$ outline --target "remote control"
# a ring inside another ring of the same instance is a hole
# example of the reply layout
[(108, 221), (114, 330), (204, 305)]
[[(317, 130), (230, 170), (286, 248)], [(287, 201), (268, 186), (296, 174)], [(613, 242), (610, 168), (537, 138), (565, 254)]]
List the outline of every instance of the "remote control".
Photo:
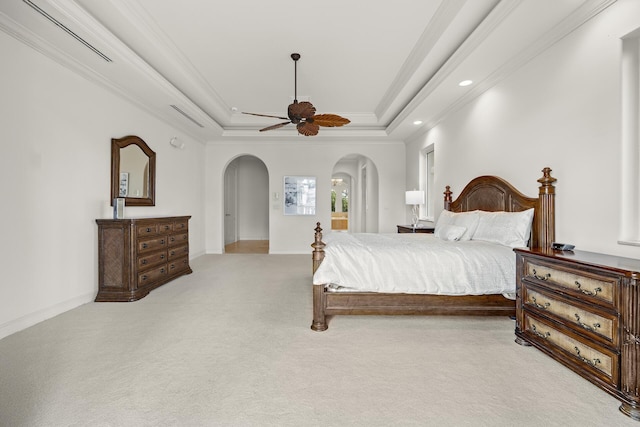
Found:
[(570, 251), (574, 249), (576, 245), (561, 243), (555, 242), (553, 243), (552, 244), (552, 248), (555, 250), (566, 251)]

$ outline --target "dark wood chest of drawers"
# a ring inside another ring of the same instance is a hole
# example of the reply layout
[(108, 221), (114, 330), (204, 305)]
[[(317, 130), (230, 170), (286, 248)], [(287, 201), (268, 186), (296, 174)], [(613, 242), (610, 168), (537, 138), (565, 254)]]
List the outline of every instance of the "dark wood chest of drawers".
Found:
[(180, 276), (192, 272), (189, 263), (189, 242), (188, 223), (190, 216), (119, 219), (96, 219), (98, 226), (99, 287), (95, 302), (113, 301), (135, 301), (147, 295), (151, 290)]
[(517, 268), (516, 343), (534, 346), (623, 402), (619, 409), (632, 418), (640, 420), (640, 288), (640, 260), (612, 256), (580, 251), (570, 252), (516, 249)]

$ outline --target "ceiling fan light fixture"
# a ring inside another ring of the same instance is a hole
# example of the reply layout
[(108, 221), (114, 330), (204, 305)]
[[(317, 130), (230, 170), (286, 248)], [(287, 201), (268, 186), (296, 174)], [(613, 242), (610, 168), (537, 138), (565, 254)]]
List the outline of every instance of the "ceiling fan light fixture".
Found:
[(299, 102), (297, 98), (297, 62), (300, 58), (300, 53), (292, 53), (291, 57), (294, 62), (294, 93), (293, 102), (288, 106), (287, 113), (287, 117), (276, 116), (263, 114), (243, 112), (245, 114), (263, 117), (270, 117), (289, 121), (283, 122), (260, 129), (260, 132), (277, 129), (289, 124), (295, 124), (299, 134), (306, 136), (312, 136), (317, 135), (320, 127), (336, 127), (343, 126), (351, 122), (350, 120), (335, 114), (322, 114), (316, 115), (316, 109), (310, 102), (306, 101)]

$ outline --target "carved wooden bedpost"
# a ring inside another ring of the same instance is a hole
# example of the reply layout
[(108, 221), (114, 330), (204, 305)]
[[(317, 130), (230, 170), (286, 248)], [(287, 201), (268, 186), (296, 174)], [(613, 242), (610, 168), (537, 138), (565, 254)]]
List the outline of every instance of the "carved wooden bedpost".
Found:
[(452, 201), (452, 194), (453, 194), (450, 190), (450, 186), (446, 186), (445, 188), (444, 197), (444, 209), (448, 211), (450, 210), (450, 205)]
[[(325, 296), (325, 285), (313, 285), (313, 319), (311, 329), (315, 331), (323, 331), (327, 329), (326, 316), (324, 313), (326, 294)], [(322, 229), (320, 226), (320, 222), (317, 222), (315, 230), (315, 236), (314, 243), (311, 245), (313, 249), (312, 255), (313, 267), (313, 272), (314, 274), (324, 258), (324, 248), (326, 245), (322, 240)]]
[(312, 263), (312, 271), (314, 274), (321, 263), (324, 257), (324, 247), (326, 246), (324, 242), (322, 242), (322, 230), (320, 222), (317, 222), (315, 230), (315, 239), (313, 244), (311, 244), (313, 249), (312, 254), (313, 265)]
[(555, 241), (555, 191), (554, 182), (558, 180), (550, 175), (552, 170), (547, 166), (542, 170), (543, 176), (537, 181), (541, 184), (539, 188), (539, 198), (541, 215), (537, 220), (537, 227), (538, 231), (537, 242), (537, 247), (547, 249), (551, 247), (551, 243)]

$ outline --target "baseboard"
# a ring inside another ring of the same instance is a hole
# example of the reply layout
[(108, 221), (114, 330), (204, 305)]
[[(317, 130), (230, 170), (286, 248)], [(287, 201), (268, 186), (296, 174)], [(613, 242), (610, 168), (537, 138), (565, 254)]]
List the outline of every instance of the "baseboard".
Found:
[(37, 311), (7, 322), (0, 325), (0, 339), (4, 338), (12, 334), (20, 331), (63, 313), (84, 304), (91, 302), (95, 297), (95, 292), (85, 294), (43, 309)]

